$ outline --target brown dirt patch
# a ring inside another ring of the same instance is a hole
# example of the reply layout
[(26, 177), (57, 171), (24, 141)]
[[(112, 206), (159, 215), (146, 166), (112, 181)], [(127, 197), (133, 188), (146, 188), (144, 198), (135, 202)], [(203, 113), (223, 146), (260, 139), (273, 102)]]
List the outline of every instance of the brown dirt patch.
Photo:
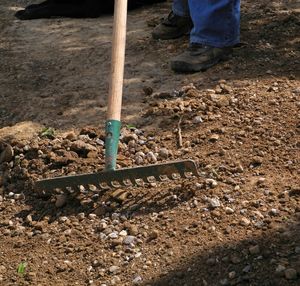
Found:
[[(169, 3), (130, 12), (129, 21), (124, 106), (124, 123), (118, 161), (120, 167), (186, 158), (194, 159), (199, 167), (202, 177), (113, 190), (82, 189), (78, 192), (42, 194), (32, 189), (32, 183), (39, 178), (99, 171), (103, 169), (103, 130), (110, 48), (111, 16), (91, 20), (57, 19), (22, 22), (13, 19), (13, 8), (29, 1), (2, 1), (0, 8), (0, 27), (2, 41), (0, 45), (0, 76), (1, 105), (0, 114), (1, 158), (9, 158), (0, 164), (0, 285), (168, 285), (207, 286), (222, 285), (300, 285), (300, 193), (299, 188), (300, 152), (300, 129), (299, 14), (283, 1), (243, 1), (242, 6), (242, 41), (246, 44), (236, 49), (234, 58), (206, 72), (192, 75), (175, 75), (168, 69), (168, 59), (186, 46), (186, 41), (154, 42), (149, 35), (151, 29), (146, 22), (156, 20), (168, 11)], [(55, 128), (55, 133), (48, 132), (48, 137), (41, 137), (42, 126)], [(178, 146), (178, 126), (180, 120), (183, 147)], [(19, 263), (26, 263), (25, 273), (17, 273)], [(131, 130), (126, 124), (135, 126)]]

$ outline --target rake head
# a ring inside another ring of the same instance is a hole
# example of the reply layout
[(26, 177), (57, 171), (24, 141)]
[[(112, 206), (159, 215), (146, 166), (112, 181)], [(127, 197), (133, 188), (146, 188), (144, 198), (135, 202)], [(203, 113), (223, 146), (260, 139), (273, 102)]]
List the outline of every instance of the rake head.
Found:
[(97, 188), (118, 187), (128, 187), (134, 185), (141, 185), (145, 182), (150, 183), (157, 181), (165, 181), (171, 179), (188, 178), (192, 176), (200, 176), (195, 163), (193, 160), (183, 160), (181, 161), (173, 161), (165, 163), (128, 168), (119, 169), (111, 171), (105, 171), (97, 173), (85, 174), (69, 176), (58, 177), (40, 180), (35, 183), (35, 188), (39, 190), (48, 191), (56, 189), (70, 189), (77, 190), (81, 186), (88, 190), (91, 185)]

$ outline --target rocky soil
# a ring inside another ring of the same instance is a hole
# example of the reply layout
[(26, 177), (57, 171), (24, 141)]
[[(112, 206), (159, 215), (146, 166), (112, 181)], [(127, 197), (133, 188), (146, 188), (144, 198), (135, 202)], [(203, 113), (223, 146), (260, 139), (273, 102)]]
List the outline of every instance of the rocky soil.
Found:
[[(78, 108), (85, 118), (76, 120), (77, 128), (71, 128), (73, 116), (58, 112), (57, 121), (53, 120), (53, 107), (40, 105), (44, 99), (37, 96), (36, 86), (26, 85), (26, 94), (32, 91), (33, 99), (15, 97), (13, 91), (18, 89), (9, 76), (2, 79), (0, 168), (0, 285), (73, 285), (214, 286), (221, 285), (298, 286), (300, 282), (300, 63), (299, 13), (286, 7), (285, 2), (245, 1), (243, 5), (242, 32), (242, 45), (235, 49), (235, 57), (204, 73), (189, 75), (173, 75), (162, 62), (162, 81), (145, 81), (131, 88), (137, 95), (136, 99), (140, 109), (137, 116), (135, 105), (130, 111), (131, 100), (125, 98), (126, 113), (119, 146), (118, 168), (164, 162), (169, 160), (192, 159), (196, 161), (200, 173), (199, 177), (148, 183), (138, 186), (111, 189), (92, 186), (75, 190), (56, 190), (50, 193), (34, 190), (34, 181), (44, 178), (101, 171), (104, 167), (104, 133), (97, 120), (103, 121), (103, 115), (93, 119), (90, 113), (84, 116), (89, 101), (98, 99), (93, 94)], [(181, 41), (151, 42), (163, 61), (187, 46)], [(22, 123), (24, 113), (15, 118), (10, 111), (16, 103), (30, 105), (30, 122)], [(6, 58), (12, 57), (12, 62), (2, 66), (2, 72), (14, 69), (15, 54), (3, 49)], [(139, 41), (142, 52), (154, 50), (147, 43), (146, 36)], [(54, 89), (58, 86), (66, 93), (69, 86), (50, 81), (48, 89)], [(62, 101), (65, 108), (74, 109), (75, 101)], [(147, 19), (149, 26), (158, 19), (150, 15)], [(29, 71), (22, 71), (21, 77), (29, 77)], [(33, 102), (36, 98), (38, 103), (35, 110)], [(90, 88), (96, 93), (96, 87), (92, 84)], [(85, 124), (88, 118), (92, 124)], [(45, 113), (40, 114), (40, 107)]]

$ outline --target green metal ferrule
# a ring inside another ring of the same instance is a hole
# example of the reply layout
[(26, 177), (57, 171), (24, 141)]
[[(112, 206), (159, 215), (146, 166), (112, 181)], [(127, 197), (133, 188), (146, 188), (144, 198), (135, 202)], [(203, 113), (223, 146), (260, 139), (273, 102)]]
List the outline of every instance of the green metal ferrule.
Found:
[(106, 120), (105, 130), (106, 134), (105, 143), (105, 169), (106, 171), (115, 170), (116, 168), (116, 164), (118, 148), (120, 134), (121, 122), (117, 120), (108, 120), (107, 122)]

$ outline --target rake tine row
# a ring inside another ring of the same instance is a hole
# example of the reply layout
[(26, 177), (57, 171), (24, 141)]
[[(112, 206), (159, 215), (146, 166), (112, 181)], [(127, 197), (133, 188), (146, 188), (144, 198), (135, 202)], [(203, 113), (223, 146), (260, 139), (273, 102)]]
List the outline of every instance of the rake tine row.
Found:
[(109, 187), (117, 188), (120, 187), (130, 187), (134, 185), (137, 185), (142, 186), (146, 183), (164, 182), (172, 180), (177, 180), (181, 178), (189, 178), (192, 176), (185, 173), (174, 173), (170, 175), (151, 176), (143, 177), (135, 179), (132, 182), (132, 179), (128, 179), (120, 181), (121, 180), (117, 180), (109, 182), (102, 182), (99, 180), (98, 184), (80, 185), (76, 188), (72, 187), (65, 187), (65, 190), (69, 192), (69, 193), (73, 193), (77, 192), (86, 193), (90, 191), (97, 192), (97, 190), (101, 189), (105, 189)]
[(192, 176), (200, 176), (196, 168), (195, 162), (191, 160), (184, 160), (186, 161), (181, 161), (157, 164), (148, 166), (142, 166), (124, 169), (109, 171), (104, 171), (100, 173), (83, 174), (79, 175), (60, 177), (49, 179), (41, 180), (36, 183), (37, 189), (44, 190), (65, 189), (71, 192), (77, 192), (86, 193), (90, 191), (96, 192), (99, 189), (107, 189), (111, 187), (115, 188), (120, 187), (128, 187), (134, 185), (142, 186), (144, 183), (163, 182), (184, 178), (189, 178)]

